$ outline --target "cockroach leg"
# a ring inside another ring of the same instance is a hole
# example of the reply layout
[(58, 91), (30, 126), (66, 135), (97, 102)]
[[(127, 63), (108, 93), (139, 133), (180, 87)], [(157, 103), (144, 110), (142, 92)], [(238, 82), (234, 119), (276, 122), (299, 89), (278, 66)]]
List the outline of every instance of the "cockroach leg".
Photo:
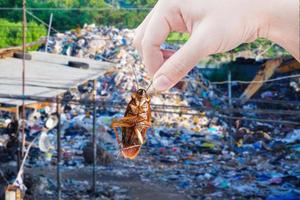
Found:
[(130, 104), (130, 107), (133, 113), (133, 114), (137, 114), (138, 112), (138, 106), (136, 106), (132, 104)]
[(120, 147), (121, 143), (121, 142), (119, 138), (117, 129), (114, 127), (113, 127), (116, 138), (119, 145)]
[(113, 120), (112, 123), (112, 128), (117, 127), (126, 128), (134, 126), (136, 122), (137, 118), (137, 116), (130, 116), (128, 117), (124, 117), (120, 119), (116, 120)]
[(136, 127), (134, 128), (135, 134), (136, 134), (141, 145), (144, 143), (144, 142), (141, 132), (140, 132), (138, 127)]
[(151, 122), (145, 121), (141, 122), (138, 124), (143, 127), (147, 128), (151, 127)]
[(121, 154), (121, 150), (119, 150), (117, 156), (116, 160), (117, 158), (118, 160)]
[(126, 128), (134, 126), (134, 124), (132, 124), (137, 117), (135, 116), (131, 117), (125, 117), (121, 119), (117, 120), (113, 120), (112, 125), (111, 125), (114, 131), (118, 144), (121, 150), (122, 148), (123, 150), (123, 146), (120, 140), (119, 135), (117, 128)]

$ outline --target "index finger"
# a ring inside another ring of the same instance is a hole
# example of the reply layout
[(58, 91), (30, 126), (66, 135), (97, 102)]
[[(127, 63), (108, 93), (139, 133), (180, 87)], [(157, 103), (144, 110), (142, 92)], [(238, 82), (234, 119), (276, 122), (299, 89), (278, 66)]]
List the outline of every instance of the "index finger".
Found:
[(161, 45), (166, 39), (171, 30), (169, 24), (164, 16), (157, 12), (155, 12), (150, 20), (146, 29), (144, 37), (142, 41), (142, 47), (144, 63), (148, 72), (150, 76), (153, 76), (155, 73), (164, 62), (163, 52), (161, 51), (160, 47)]

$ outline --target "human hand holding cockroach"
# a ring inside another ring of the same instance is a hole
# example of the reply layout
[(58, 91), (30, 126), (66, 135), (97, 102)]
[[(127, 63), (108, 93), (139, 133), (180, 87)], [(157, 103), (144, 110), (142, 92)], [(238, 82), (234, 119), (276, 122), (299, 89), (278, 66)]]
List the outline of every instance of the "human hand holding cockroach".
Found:
[[(145, 19), (136, 30), (136, 35), (134, 40), (134, 44), (141, 56), (150, 76), (153, 76), (153, 88), (157, 91), (162, 91), (170, 88), (183, 78), (201, 59), (209, 55), (228, 51), (236, 47), (242, 43), (251, 42), (260, 37), (268, 39), (280, 45), (292, 54), (298, 61), (300, 60), (299, 47), (299, 0), (243, 0), (245, 1), (232, 0), (159, 0), (155, 6)], [(167, 51), (161, 50), (160, 46), (166, 39), (170, 32), (188, 32), (190, 36), (189, 40), (178, 51), (172, 55)]]

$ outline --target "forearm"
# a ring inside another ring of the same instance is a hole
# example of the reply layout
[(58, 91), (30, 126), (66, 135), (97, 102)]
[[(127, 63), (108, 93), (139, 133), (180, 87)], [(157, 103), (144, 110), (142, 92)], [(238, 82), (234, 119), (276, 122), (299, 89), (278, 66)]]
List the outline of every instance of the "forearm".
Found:
[(299, 7), (300, 0), (270, 0), (270, 2), (266, 9), (266, 22), (263, 26), (261, 30), (261, 36), (266, 38), (278, 44), (284, 48), (290, 53), (300, 62), (300, 43), (299, 39), (300, 37), (299, 16), (300, 12)]

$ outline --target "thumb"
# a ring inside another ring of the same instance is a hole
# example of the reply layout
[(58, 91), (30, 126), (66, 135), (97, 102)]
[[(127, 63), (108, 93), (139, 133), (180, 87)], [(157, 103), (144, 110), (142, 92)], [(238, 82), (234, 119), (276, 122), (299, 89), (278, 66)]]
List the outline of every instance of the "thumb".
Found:
[(209, 52), (209, 49), (212, 49), (211, 45), (215, 38), (209, 30), (209, 28), (203, 24), (194, 31), (187, 42), (175, 53), (168, 59), (164, 63), (154, 75), (153, 80), (153, 88), (157, 91), (161, 91), (166, 90), (172, 87), (184, 77), (198, 62), (202, 58), (214, 52)]

